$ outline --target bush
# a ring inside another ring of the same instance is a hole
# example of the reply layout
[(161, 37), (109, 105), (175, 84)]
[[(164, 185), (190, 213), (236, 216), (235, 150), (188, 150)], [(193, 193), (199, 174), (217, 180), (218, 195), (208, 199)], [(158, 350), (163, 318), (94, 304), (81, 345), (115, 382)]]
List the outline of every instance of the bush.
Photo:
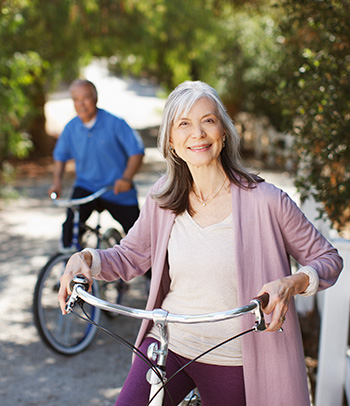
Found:
[(296, 138), (296, 146), (302, 159), (302, 166), (297, 175), (296, 184), (303, 200), (311, 194), (322, 206), (320, 217), (327, 215), (337, 230), (342, 231), (350, 221), (350, 97), (350, 26), (349, 22), (350, 8), (349, 2), (340, 0), (283, 0), (279, 3), (285, 12), (285, 16), (281, 24), (281, 30), (285, 40), (283, 47), (289, 57), (281, 75), (280, 95), (285, 119), (284, 128), (292, 131)]

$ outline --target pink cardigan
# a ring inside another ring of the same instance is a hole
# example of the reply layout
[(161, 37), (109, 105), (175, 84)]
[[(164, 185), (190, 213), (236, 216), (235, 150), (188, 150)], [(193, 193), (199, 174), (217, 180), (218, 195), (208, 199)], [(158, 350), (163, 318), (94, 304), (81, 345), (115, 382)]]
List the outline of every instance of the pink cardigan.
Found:
[[(312, 266), (318, 273), (320, 281), (319, 290), (325, 289), (335, 283), (343, 266), (342, 260), (337, 251), (312, 225), (286, 193), (270, 184), (264, 182), (258, 184), (256, 188), (247, 190), (231, 185), (234, 239), (235, 243), (233, 247), (237, 269), (239, 305), (245, 305), (256, 295), (264, 283), (289, 275), (290, 269), (289, 254), (295, 258), (299, 264)], [(283, 328), (285, 332), (263, 333), (250, 333), (242, 337), (242, 352), (247, 406), (305, 406), (310, 404), (307, 383), (302, 340), (296, 310), (292, 299)], [(99, 278), (107, 280), (113, 280), (120, 277), (126, 281), (143, 274), (152, 266), (152, 279), (146, 309), (159, 308), (169, 287), (169, 280), (167, 258), (167, 246), (175, 215), (169, 210), (161, 209), (152, 197), (148, 195), (138, 220), (119, 246), (99, 252), (102, 269)], [(242, 331), (252, 327), (253, 317), (245, 316), (240, 318)], [(149, 328), (149, 322), (142, 323), (136, 343), (138, 346)]]

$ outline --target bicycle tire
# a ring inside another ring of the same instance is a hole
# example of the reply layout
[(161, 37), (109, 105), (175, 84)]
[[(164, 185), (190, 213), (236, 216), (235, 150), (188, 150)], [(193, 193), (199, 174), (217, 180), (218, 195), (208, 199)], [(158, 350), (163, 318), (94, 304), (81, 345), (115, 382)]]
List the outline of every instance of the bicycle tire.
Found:
[[(34, 293), (33, 307), (34, 321), (39, 334), (45, 344), (52, 350), (60, 354), (67, 355), (75, 355), (85, 350), (92, 342), (97, 331), (97, 327), (90, 324), (73, 315), (75, 314), (62, 315), (58, 303), (57, 294), (59, 287), (59, 281), (68, 260), (72, 254), (58, 253), (50, 258), (46, 265), (42, 268), (39, 274)], [(100, 318), (101, 310), (92, 306), (85, 304), (84, 309), (97, 324)], [(95, 295), (99, 296), (99, 290), (97, 281), (94, 281), (92, 289)], [(84, 312), (77, 305), (75, 311), (81, 314)]]

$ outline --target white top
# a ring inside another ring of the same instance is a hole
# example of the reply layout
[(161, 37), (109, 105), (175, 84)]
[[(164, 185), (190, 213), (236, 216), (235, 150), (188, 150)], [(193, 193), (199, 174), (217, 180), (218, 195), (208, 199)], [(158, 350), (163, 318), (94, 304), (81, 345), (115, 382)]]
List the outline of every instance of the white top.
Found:
[[(186, 212), (177, 216), (169, 239), (168, 254), (171, 282), (169, 292), (163, 301), (162, 308), (172, 313), (181, 314), (199, 314), (223, 311), (238, 307), (237, 296), (236, 276), (233, 251), (233, 246), (232, 213), (225, 219), (219, 223), (202, 228)], [(194, 324), (177, 324), (169, 323), (169, 348), (174, 352), (184, 357), (191, 359), (228, 338), (232, 337), (241, 332), (239, 318), (214, 323)], [(218, 365), (242, 365), (241, 346), (239, 338), (232, 341), (202, 357), (197, 361)], [(158, 338), (157, 330), (154, 326), (149, 335)]]

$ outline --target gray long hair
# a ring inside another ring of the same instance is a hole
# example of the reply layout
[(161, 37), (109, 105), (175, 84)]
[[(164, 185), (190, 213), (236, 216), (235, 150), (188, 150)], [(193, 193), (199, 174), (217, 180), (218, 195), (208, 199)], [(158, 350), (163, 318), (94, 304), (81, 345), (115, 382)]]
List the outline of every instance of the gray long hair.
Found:
[(204, 82), (198, 81), (185, 81), (174, 89), (169, 96), (164, 107), (163, 115), (158, 137), (158, 146), (167, 163), (167, 177), (165, 182), (160, 189), (153, 193), (153, 197), (160, 203), (161, 207), (171, 209), (178, 215), (187, 209), (191, 214), (193, 211), (190, 206), (188, 197), (192, 187), (193, 181), (192, 176), (185, 161), (184, 161), (171, 151), (170, 142), (171, 129), (174, 122), (178, 119), (181, 114), (187, 114), (195, 103), (202, 98), (206, 98), (213, 102), (219, 119), (222, 123), (225, 135), (225, 145), (220, 154), (222, 164), (225, 172), (230, 181), (243, 188), (251, 188), (253, 184), (263, 180), (257, 176), (249, 173), (241, 166), (240, 149), (240, 139), (235, 127), (224, 106), (216, 90)]

